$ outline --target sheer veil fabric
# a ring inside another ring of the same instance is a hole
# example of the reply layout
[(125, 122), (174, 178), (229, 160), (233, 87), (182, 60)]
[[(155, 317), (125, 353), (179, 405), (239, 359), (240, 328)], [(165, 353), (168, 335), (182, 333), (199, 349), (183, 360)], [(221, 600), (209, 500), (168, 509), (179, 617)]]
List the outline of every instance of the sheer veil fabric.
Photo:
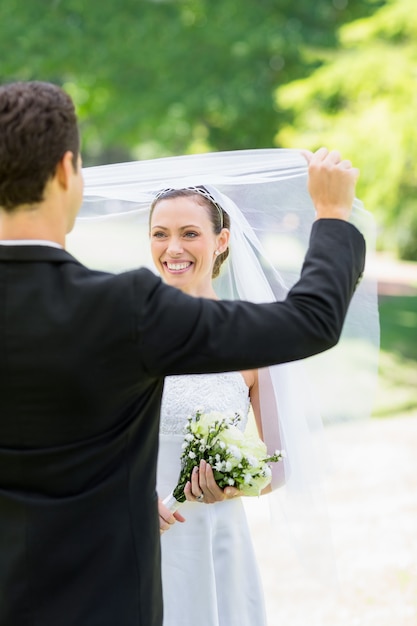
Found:
[[(282, 299), (299, 277), (315, 213), (307, 188), (307, 165), (301, 154), (296, 150), (265, 149), (183, 156), (86, 168), (83, 172), (85, 181), (84, 201), (74, 229), (67, 239), (67, 250), (91, 268), (115, 272), (145, 266), (154, 271), (149, 249), (148, 223), (150, 203), (160, 189), (204, 185), (229, 215), (231, 222), (230, 254), (214, 286), (220, 298), (265, 302)], [(323, 487), (324, 474), (332, 462), (325, 445), (323, 425), (345, 420), (362, 419), (370, 417), (377, 375), (379, 340), (379, 325), (376, 281), (368, 275), (366, 266), (364, 276), (352, 300), (339, 344), (329, 351), (306, 360), (262, 369), (259, 373), (263, 435), (269, 450), (286, 449), (286, 460), (273, 468), (273, 493), (268, 497), (271, 501), (272, 519), (285, 518), (296, 549), (307, 568), (328, 581), (334, 578), (334, 567)], [(375, 225), (372, 217), (356, 198), (350, 220), (363, 234), (367, 243), (367, 259), (371, 258), (375, 247)]]

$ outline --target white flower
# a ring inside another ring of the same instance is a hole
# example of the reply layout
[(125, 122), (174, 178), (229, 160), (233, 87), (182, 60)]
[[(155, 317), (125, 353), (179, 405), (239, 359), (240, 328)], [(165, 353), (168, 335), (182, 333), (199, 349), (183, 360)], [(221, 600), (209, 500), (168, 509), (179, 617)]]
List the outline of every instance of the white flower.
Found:
[[(184, 501), (184, 486), (189, 479), (190, 467), (198, 464), (203, 457), (218, 472), (216, 480), (221, 488), (228, 486), (238, 486), (243, 495), (258, 495), (271, 481), (271, 470), (267, 463), (268, 454), (264, 442), (257, 437), (248, 435), (239, 429), (236, 425), (242, 415), (226, 415), (215, 411), (204, 413), (204, 409), (200, 408), (187, 424), (184, 433), (183, 452), (181, 458), (181, 472), (174, 496), (180, 502)], [(284, 456), (283, 452), (276, 451), (275, 458), (270, 461), (280, 460)]]
[(247, 456), (252, 456), (261, 459), (265, 458), (267, 455), (267, 451), (265, 443), (261, 439), (251, 436), (247, 436), (244, 440), (241, 445), (242, 453)]
[(225, 442), (228, 445), (236, 445), (239, 447), (241, 447), (245, 439), (245, 435), (240, 429), (233, 425), (230, 425), (220, 436)]
[(227, 451), (229, 455), (233, 456), (236, 460), (240, 461), (242, 459), (242, 455), (241, 451), (237, 446), (232, 444), (233, 445), (229, 445)]
[(272, 477), (272, 473), (271, 468), (267, 465), (266, 465), (263, 470), (263, 474), (266, 478), (270, 478)]

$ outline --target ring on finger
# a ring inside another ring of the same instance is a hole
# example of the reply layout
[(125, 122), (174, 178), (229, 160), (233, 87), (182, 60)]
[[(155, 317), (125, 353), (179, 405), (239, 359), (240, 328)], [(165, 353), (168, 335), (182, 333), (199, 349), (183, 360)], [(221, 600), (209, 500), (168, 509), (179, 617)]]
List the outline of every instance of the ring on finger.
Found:
[(201, 502), (204, 500), (204, 493), (201, 493), (200, 495), (196, 497), (196, 501)]

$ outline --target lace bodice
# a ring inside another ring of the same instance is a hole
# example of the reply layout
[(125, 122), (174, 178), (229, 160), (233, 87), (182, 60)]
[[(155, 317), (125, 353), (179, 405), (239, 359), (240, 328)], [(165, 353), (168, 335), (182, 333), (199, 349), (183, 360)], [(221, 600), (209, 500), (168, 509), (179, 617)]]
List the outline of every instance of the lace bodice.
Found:
[(234, 414), (237, 410), (242, 413), (243, 418), (239, 425), (242, 430), (246, 427), (247, 418), (249, 407), (249, 395), (248, 388), (240, 372), (230, 372), (217, 374), (202, 374), (175, 376), (165, 378), (164, 391), (162, 399), (160, 433), (164, 435), (183, 435), (183, 430), (188, 416), (194, 414), (197, 409), (202, 409), (206, 412), (217, 411)]

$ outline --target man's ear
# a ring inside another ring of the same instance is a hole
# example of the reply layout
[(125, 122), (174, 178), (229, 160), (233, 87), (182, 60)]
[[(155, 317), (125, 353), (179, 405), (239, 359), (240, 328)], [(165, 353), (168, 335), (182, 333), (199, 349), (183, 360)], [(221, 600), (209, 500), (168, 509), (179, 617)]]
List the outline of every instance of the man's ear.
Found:
[(74, 174), (74, 159), (72, 151), (66, 151), (57, 165), (55, 177), (63, 189), (68, 189), (70, 182), (71, 178)]

